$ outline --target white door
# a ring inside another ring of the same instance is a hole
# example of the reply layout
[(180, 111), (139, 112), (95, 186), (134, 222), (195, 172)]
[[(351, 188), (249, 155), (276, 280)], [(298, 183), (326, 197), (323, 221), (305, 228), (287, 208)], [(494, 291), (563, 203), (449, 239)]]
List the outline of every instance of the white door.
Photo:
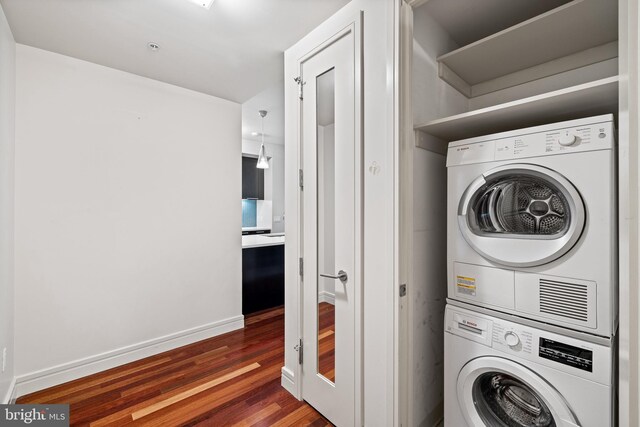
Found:
[(355, 43), (354, 26), (351, 26), (312, 52), (299, 63), (304, 99), (300, 101), (301, 161), (304, 179), (302, 202), (302, 244), (304, 264), (303, 285), (303, 338), (302, 393), (304, 399), (337, 426), (354, 426), (355, 414), (355, 287), (359, 280), (359, 274), (356, 264), (356, 229), (359, 223), (356, 217), (357, 177), (356, 163)]

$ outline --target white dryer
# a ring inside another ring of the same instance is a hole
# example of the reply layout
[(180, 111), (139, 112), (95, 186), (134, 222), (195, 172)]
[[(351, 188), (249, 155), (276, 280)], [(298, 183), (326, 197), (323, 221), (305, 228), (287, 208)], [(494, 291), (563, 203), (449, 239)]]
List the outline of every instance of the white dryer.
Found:
[(447, 305), (445, 316), (445, 427), (518, 426), (559, 427), (605, 427), (614, 425), (614, 412), (613, 352), (612, 347), (579, 340)]
[(605, 115), (490, 135), (450, 143), (448, 151), (448, 298), (602, 336), (613, 336), (617, 326), (617, 220), (615, 136), (613, 115)]

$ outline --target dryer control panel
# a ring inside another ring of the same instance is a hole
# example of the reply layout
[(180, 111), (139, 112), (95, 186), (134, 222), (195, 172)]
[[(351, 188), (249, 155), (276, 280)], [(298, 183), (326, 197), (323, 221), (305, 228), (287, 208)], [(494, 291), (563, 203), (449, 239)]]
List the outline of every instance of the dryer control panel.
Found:
[(609, 122), (552, 130), (537, 134), (530, 134), (496, 140), (495, 147), (494, 160), (503, 160), (542, 156), (572, 152), (578, 152), (613, 148), (613, 124)]
[(600, 150), (613, 149), (615, 144), (615, 130), (612, 115), (591, 118), (558, 123), (551, 125), (540, 126), (453, 142), (449, 146), (447, 157), (447, 166), (452, 166), (506, 160), (517, 159)]

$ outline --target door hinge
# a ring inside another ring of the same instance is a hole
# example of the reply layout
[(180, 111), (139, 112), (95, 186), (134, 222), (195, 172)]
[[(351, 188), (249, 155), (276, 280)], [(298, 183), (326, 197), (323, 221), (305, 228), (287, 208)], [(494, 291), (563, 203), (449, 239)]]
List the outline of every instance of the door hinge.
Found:
[(304, 275), (304, 262), (302, 257), (300, 257), (299, 260), (299, 275), (302, 276)]
[(298, 362), (300, 365), (303, 364), (303, 341), (301, 337), (299, 340), (299, 344), (297, 344), (294, 348), (298, 353)]
[(407, 285), (405, 284), (401, 284), (399, 290), (399, 296), (402, 297), (406, 296), (407, 290)]
[(299, 186), (300, 190), (303, 190), (304, 186), (303, 177), (303, 170), (301, 169), (299, 169)]
[(299, 77), (295, 77), (294, 80), (298, 85), (299, 91), (299, 95), (298, 95), (300, 100), (303, 100), (303, 86), (307, 83), (303, 81), (301, 76), (297, 76)]

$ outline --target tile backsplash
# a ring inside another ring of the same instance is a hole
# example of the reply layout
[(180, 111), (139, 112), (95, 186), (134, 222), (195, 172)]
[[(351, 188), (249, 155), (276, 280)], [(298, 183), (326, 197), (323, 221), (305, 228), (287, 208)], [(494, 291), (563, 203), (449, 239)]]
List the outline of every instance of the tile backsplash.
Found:
[(262, 229), (272, 229), (273, 218), (272, 217), (272, 200), (267, 200), (243, 199), (242, 202), (242, 228), (251, 227), (256, 227)]
[(257, 227), (257, 200), (242, 199), (242, 227)]

